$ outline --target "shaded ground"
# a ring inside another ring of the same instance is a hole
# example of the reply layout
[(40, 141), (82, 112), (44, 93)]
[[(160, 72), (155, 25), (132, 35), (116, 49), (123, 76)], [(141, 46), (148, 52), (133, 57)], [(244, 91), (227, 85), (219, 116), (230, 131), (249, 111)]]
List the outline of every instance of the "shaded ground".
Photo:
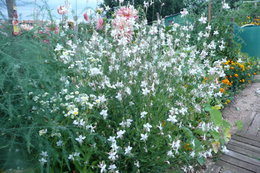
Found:
[(253, 118), (255, 112), (259, 112), (260, 110), (260, 75), (256, 75), (253, 83), (248, 85), (245, 89), (240, 92), (235, 98), (223, 111), (223, 117), (229, 121), (232, 125), (233, 126), (231, 130), (232, 134), (236, 131), (235, 124), (237, 120), (239, 120), (243, 121), (245, 127), (249, 120)]

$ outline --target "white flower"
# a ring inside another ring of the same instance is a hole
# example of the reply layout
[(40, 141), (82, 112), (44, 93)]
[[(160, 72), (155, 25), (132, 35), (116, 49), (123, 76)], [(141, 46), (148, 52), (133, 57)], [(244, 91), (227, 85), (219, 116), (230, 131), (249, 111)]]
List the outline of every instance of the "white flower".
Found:
[(130, 146), (129, 146), (125, 148), (125, 154), (128, 155), (126, 154), (131, 154), (132, 147)]
[(39, 135), (41, 136), (47, 133), (47, 129), (43, 129), (39, 131)]
[(135, 161), (137, 162), (134, 162), (134, 165), (139, 168), (140, 166), (139, 161)]
[(61, 140), (60, 140), (56, 142), (56, 145), (60, 147), (61, 146), (63, 145), (63, 141)]
[(202, 16), (199, 20), (199, 22), (204, 24), (207, 23), (207, 18)]
[(117, 168), (115, 164), (111, 164), (113, 165), (110, 165), (108, 169), (113, 171), (114, 170)]
[(48, 162), (47, 161), (45, 158), (43, 158), (39, 159), (39, 160), (42, 165)]
[(144, 111), (142, 112), (141, 113), (141, 118), (144, 118), (147, 114), (148, 113)]
[(224, 2), (222, 8), (225, 9), (230, 9), (230, 8), (229, 4), (225, 3)]
[(114, 97), (120, 101), (122, 101), (122, 97), (121, 93), (118, 93), (116, 97)]
[(219, 33), (219, 31), (214, 31), (213, 35), (218, 35)]
[(141, 139), (142, 141), (146, 141), (148, 138), (148, 136), (146, 132), (145, 134), (141, 134)]
[(107, 111), (109, 110), (103, 110), (100, 112), (100, 116), (101, 114), (105, 120), (106, 119), (108, 115)]
[(130, 127), (133, 120), (131, 119), (127, 119), (126, 121), (122, 121), (119, 125), (123, 127)]
[(243, 63), (242, 59), (240, 58), (236, 61), (239, 63)]
[(173, 141), (171, 145), (172, 149), (174, 149), (176, 152), (180, 147), (180, 142), (182, 141), (178, 140), (177, 141)]
[(103, 173), (107, 171), (106, 169), (106, 165), (104, 161), (100, 162), (98, 166), (100, 169), (100, 173)]
[(114, 151), (112, 150), (108, 153), (109, 157), (108, 158), (113, 161), (115, 161), (118, 157), (117, 153)]
[(117, 138), (122, 138), (124, 133), (127, 132), (125, 130), (121, 130), (117, 132)]
[(225, 46), (224, 45), (220, 45), (219, 47), (221, 51), (225, 49)]
[(181, 17), (183, 17), (187, 15), (188, 13), (187, 9), (185, 8), (179, 13), (181, 13)]
[(227, 146), (223, 146), (221, 151), (224, 153), (228, 153), (230, 151), (225, 147)]
[(101, 69), (95, 68), (91, 68), (90, 71), (90, 76), (93, 76), (102, 74), (103, 73), (99, 70)]
[(101, 96), (100, 97), (99, 95), (98, 100), (100, 100), (101, 104), (102, 103), (106, 102), (106, 99), (104, 95)]
[(86, 137), (81, 135), (79, 137), (74, 140), (77, 140), (81, 145)]
[(94, 133), (95, 131), (96, 126), (91, 125), (87, 125), (86, 128), (87, 129), (89, 129), (91, 133)]
[(48, 153), (46, 151), (42, 151), (40, 155), (44, 157), (48, 157)]
[(115, 143), (116, 141), (116, 137), (114, 136), (110, 136), (108, 139), (108, 141), (112, 142), (110, 143)]
[(143, 96), (144, 94), (145, 96), (150, 93), (150, 90), (147, 88), (146, 88), (142, 89)]
[(174, 123), (178, 122), (177, 121), (176, 116), (174, 115), (169, 115), (169, 119), (168, 117), (167, 121)]
[(173, 150), (171, 150), (167, 152), (167, 156), (172, 157), (174, 157), (174, 155), (172, 151)]
[(115, 141), (113, 144), (112, 142), (111, 148), (114, 150), (112, 151), (116, 151), (120, 148), (119, 147)]
[(152, 126), (148, 123), (144, 124), (143, 126), (145, 130), (145, 131), (150, 132), (150, 128), (152, 128)]
[(195, 152), (193, 150), (190, 154), (190, 155), (193, 159), (195, 156)]

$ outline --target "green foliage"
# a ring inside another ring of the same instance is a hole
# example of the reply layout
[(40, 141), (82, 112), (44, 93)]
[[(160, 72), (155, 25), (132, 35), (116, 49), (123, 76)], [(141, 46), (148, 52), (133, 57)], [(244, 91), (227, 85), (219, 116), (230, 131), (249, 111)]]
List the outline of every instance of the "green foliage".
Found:
[(32, 36), (31, 34), (17, 37), (0, 35), (0, 105), (0, 112), (1, 116), (0, 121), (1, 125), (0, 130), (0, 167), (5, 168), (27, 167), (28, 165), (32, 164), (36, 161), (28, 154), (35, 150), (39, 150), (39, 140), (33, 136), (38, 133), (38, 123), (42, 121), (42, 117), (35, 116), (31, 111), (34, 105), (34, 101), (30, 99), (29, 93), (36, 93), (40, 94), (45, 91), (50, 93), (59, 88), (59, 74), (57, 72), (58, 65), (52, 61), (52, 53), (49, 51), (51, 47), (49, 45), (27, 38)]

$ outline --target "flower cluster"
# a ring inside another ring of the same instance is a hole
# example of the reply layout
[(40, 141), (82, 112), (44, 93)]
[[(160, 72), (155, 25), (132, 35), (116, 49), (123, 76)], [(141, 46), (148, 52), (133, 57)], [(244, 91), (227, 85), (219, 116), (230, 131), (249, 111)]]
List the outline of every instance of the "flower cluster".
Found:
[(128, 6), (130, 7), (122, 7), (116, 11), (116, 15), (114, 19), (112, 20), (112, 24), (113, 28), (111, 32), (112, 37), (113, 37), (116, 39), (123, 40), (123, 44), (126, 44), (126, 41), (128, 41), (132, 39), (132, 37), (134, 30), (134, 26), (136, 25), (135, 21), (138, 17), (137, 14), (137, 10), (135, 10), (133, 6)]
[[(55, 54), (54, 60), (61, 65), (64, 75), (61, 79), (63, 89), (52, 94), (31, 94), (36, 105), (32, 110), (34, 114), (51, 116), (51, 121), (46, 123), (55, 124), (55, 128), (47, 128), (39, 132), (42, 138), (51, 141), (52, 149), (57, 151), (55, 157), (48, 151), (51, 168), (63, 165), (62, 169), (66, 170), (72, 167), (84, 172), (98, 171), (103, 172), (148, 172), (152, 170), (157, 172), (168, 167), (190, 171), (194, 170), (194, 166), (201, 164), (207, 157), (211, 157), (217, 151), (224, 148), (226, 138), (222, 139), (220, 124), (211, 122), (209, 114), (204, 109), (204, 105), (208, 103), (215, 98), (222, 98), (223, 93), (220, 89), (222, 84), (215, 80), (225, 76), (223, 64), (227, 61), (223, 58), (212, 62), (210, 58), (216, 57), (216, 50), (221, 51), (225, 49), (225, 42), (221, 40), (212, 40), (208, 43), (208, 38), (211, 33), (219, 34), (218, 30), (214, 30), (208, 25), (206, 29), (199, 33), (195, 42), (190, 37), (195, 27), (191, 24), (181, 26), (173, 25), (168, 30), (159, 22), (150, 26), (144, 21), (137, 22), (137, 12), (132, 6), (120, 8), (116, 13), (115, 18), (105, 23), (100, 31), (92, 30), (87, 37), (80, 37), (71, 41), (71, 34), (61, 31), (60, 38), (54, 50)], [(200, 19), (203, 26), (207, 22), (204, 18)], [(199, 47), (198, 42), (202, 42), (203, 48)], [(94, 23), (87, 23), (95, 28)], [(136, 28), (135, 35), (133, 35), (133, 28)], [(185, 9), (183, 15), (189, 14)], [(70, 163), (66, 168), (65, 163)]]

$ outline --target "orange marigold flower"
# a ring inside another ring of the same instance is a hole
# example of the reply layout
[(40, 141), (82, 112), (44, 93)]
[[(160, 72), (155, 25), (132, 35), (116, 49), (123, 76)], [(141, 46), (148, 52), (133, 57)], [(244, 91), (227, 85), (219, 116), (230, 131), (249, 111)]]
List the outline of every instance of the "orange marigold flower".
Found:
[(220, 88), (219, 90), (222, 94), (223, 92), (224, 94), (225, 90), (224, 88)]
[(222, 79), (222, 83), (227, 84), (227, 86), (230, 82), (227, 78), (223, 80)]
[(235, 78), (236, 77), (240, 76), (238, 74), (234, 74)]

